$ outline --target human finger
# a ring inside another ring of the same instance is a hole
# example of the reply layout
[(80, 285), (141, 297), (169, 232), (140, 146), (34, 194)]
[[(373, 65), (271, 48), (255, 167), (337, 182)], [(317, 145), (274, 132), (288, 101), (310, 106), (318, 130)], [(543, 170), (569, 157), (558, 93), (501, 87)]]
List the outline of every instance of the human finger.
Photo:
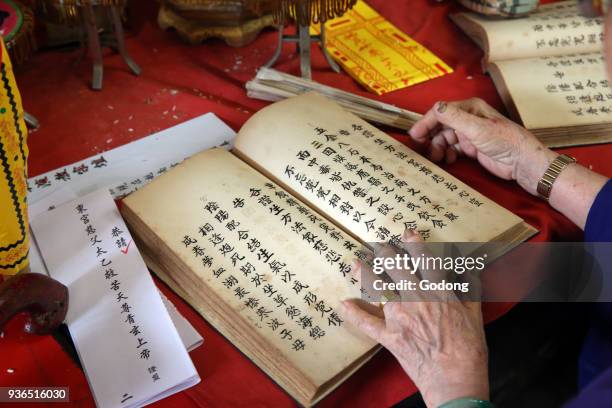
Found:
[(358, 303), (359, 301), (354, 299), (350, 299), (341, 302), (342, 307), (340, 311), (344, 318), (353, 325), (370, 338), (380, 343), (384, 335), (385, 327), (385, 323), (383, 319), (363, 309)]
[(443, 159), (448, 145), (444, 136), (440, 133), (433, 137), (430, 145), (429, 152), (429, 159), (434, 162), (437, 162)]
[[(418, 283), (418, 279), (415, 274), (411, 270), (403, 268), (401, 264), (397, 265), (399, 255), (400, 259), (399, 262), (401, 263), (403, 253), (400, 253), (393, 245), (377, 243), (374, 246), (375, 257), (381, 259), (384, 266), (384, 271), (396, 284), (404, 280), (412, 280)], [(393, 267), (387, 267), (387, 259), (393, 259)]]
[(374, 289), (374, 281), (379, 278), (374, 273), (369, 265), (357, 259), (353, 261), (351, 272), (352, 277), (356, 279), (362, 290), (362, 294), (365, 299), (370, 302), (380, 302), (381, 295)]
[(424, 116), (415, 123), (408, 132), (412, 139), (417, 142), (422, 143), (428, 140), (433, 133), (440, 127), (440, 124), (434, 113), (432, 108), (423, 115)]
[(450, 146), (446, 149), (445, 156), (445, 160), (447, 164), (451, 164), (455, 162), (457, 159), (457, 151), (454, 146)]
[[(438, 257), (434, 256), (431, 250), (418, 233), (407, 229), (401, 237), (402, 247), (409, 253), (412, 258), (421, 258), (421, 265), (418, 272), (418, 277), (421, 281), (426, 280), (435, 283), (440, 283), (445, 282), (448, 274), (444, 269), (437, 269), (436, 261)], [(446, 289), (440, 290), (429, 290), (423, 293), (420, 291), (411, 294), (411, 298), (415, 297), (415, 293), (417, 299), (430, 300), (447, 300), (454, 297), (454, 293)], [(429, 266), (433, 263), (433, 267)]]
[(437, 122), (453, 129), (457, 132), (461, 132), (469, 140), (473, 143), (478, 142), (482, 142), (484, 138), (490, 138), (495, 132), (490, 119), (473, 114), (467, 111), (460, 105), (443, 102), (438, 102), (436, 106), (433, 110), (433, 113)]
[[(441, 101), (436, 103), (431, 109), (426, 112), (420, 120), (416, 122), (408, 132), (413, 139), (420, 143), (424, 142), (436, 134), (440, 127), (449, 126), (447, 122), (441, 119), (440, 115), (450, 106), (451, 111), (459, 110), (464, 111), (466, 115), (483, 118), (504, 117), (500, 113), (479, 98), (470, 98), (470, 99), (453, 102), (445, 102)], [(449, 127), (457, 129), (453, 124)]]

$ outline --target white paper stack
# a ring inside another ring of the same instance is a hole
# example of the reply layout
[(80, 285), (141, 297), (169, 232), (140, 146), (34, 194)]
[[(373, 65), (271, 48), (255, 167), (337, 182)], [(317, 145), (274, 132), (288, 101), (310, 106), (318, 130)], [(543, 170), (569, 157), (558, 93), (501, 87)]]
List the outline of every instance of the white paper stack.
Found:
[[(33, 272), (46, 273), (69, 287), (70, 301), (67, 323), (97, 405), (103, 407), (128, 407), (145, 405), (192, 386), (200, 380), (187, 353), (202, 344), (203, 338), (156, 287), (113, 201), (143, 186), (159, 175), (197, 152), (217, 146), (231, 147), (236, 134), (213, 114), (206, 114), (158, 133), (87, 159), (61, 167), (29, 180), (30, 191), (28, 195), (31, 226), (30, 266)], [(88, 209), (86, 217), (75, 209)]]

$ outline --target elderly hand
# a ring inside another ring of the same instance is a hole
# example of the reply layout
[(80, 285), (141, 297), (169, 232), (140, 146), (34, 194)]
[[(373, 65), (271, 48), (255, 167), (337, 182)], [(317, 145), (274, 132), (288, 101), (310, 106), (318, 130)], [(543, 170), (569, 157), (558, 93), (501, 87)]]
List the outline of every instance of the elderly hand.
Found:
[(448, 163), (454, 162), (459, 154), (463, 154), (476, 159), (490, 172), (504, 179), (517, 181), (525, 190), (535, 195), (537, 191), (537, 183), (557, 154), (547, 148), (527, 130), (506, 118), (479, 98), (474, 98), (456, 102), (438, 102), (412, 128), (409, 133), (416, 142), (429, 142), (430, 157), (431, 161), (439, 161), (445, 158)]
[[(401, 300), (387, 302), (382, 310), (368, 303), (358, 300), (343, 301), (343, 314), (346, 319), (370, 337), (388, 349), (396, 358), (418, 388), (429, 407), (435, 407), (457, 398), (470, 397), (485, 400), (489, 397), (487, 351), (480, 302), (461, 302), (451, 290), (431, 293), (417, 292), (403, 293)], [(417, 250), (419, 254), (425, 252), (419, 236), (407, 230), (402, 238), (406, 251)], [(372, 269), (363, 265), (360, 276), (357, 272), (361, 267), (357, 262), (352, 269), (367, 290), (368, 285), (362, 282), (373, 279)], [(396, 270), (386, 269), (387, 275), (397, 282), (401, 279), (419, 279), (416, 275)], [(378, 249), (376, 256), (393, 257), (393, 254), (380, 254), (388, 249)]]

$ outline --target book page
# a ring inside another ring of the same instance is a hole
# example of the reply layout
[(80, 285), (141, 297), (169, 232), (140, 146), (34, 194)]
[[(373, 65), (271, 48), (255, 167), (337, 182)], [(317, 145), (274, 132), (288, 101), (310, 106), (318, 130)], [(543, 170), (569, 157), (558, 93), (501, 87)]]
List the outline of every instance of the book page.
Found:
[(564, 55), (578, 53), (588, 53), (600, 51), (603, 43), (603, 19), (579, 16), (577, 2), (573, 0), (568, 0), (541, 6), (528, 17), (516, 19), (495, 20), (473, 13), (462, 13), (452, 16), (453, 20), (471, 37), (483, 48), (489, 61), (514, 60), (512, 59)]
[(320, 95), (310, 93), (273, 104), (260, 111), (243, 126), (235, 142), (235, 150), (247, 160), (257, 166), (308, 202), (363, 242), (389, 242), (396, 244), (406, 228), (417, 230), (425, 240), (437, 242), (489, 242), (522, 223), (521, 219), (482, 195), (399, 142)]
[(612, 93), (606, 73), (604, 56), (600, 53), (593, 53), (558, 57), (549, 57), (497, 62), (491, 66), (497, 86), (509, 94), (504, 99), (507, 104), (510, 98), (524, 126), (531, 129), (606, 123), (612, 122)]
[[(170, 250), (172, 258), (186, 267), (168, 271), (192, 301), (220, 297), (222, 305), (213, 311), (226, 317), (204, 316), (233, 343), (258, 364), (267, 359), (269, 364), (288, 364), (295, 367), (317, 387), (330, 380), (375, 346), (371, 340), (348, 331), (338, 312), (338, 304), (343, 299), (360, 297), (360, 287), (350, 273), (352, 259), (366, 256), (358, 243), (272, 182), (230, 153), (222, 149), (213, 149), (194, 156), (124, 200), (124, 206), (139, 217)], [(229, 323), (243, 322), (249, 330), (228, 331)], [(281, 385), (285, 385), (277, 372), (268, 365), (263, 368)]]

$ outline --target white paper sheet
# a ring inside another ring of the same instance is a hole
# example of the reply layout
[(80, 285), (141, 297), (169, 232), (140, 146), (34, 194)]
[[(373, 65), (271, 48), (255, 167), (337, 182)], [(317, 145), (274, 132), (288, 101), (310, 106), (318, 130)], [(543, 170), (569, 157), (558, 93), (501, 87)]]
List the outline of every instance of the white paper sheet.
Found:
[(98, 407), (132, 407), (145, 405), (187, 388), (199, 382), (199, 377), (159, 295), (158, 291), (108, 190), (102, 189), (34, 216), (31, 225), (50, 275), (69, 288), (70, 303), (66, 322)]
[[(78, 196), (68, 187), (64, 187), (58, 189), (52, 193), (42, 198), (35, 203), (29, 203), (28, 210), (29, 219), (31, 220), (40, 214), (48, 211), (56, 207), (69, 201), (74, 200)], [(35, 235), (30, 225), (30, 238), (29, 261), (30, 271), (34, 273), (39, 273), (49, 275), (47, 268), (41, 255)]]
[(202, 345), (204, 341), (203, 337), (199, 334), (187, 319), (179, 312), (171, 301), (160, 291), (159, 293), (163, 302), (180, 337), (187, 351), (191, 351)]
[[(28, 183), (30, 190), (28, 197), (30, 220), (40, 213), (79, 196), (85, 195), (102, 188), (108, 188), (114, 198), (119, 198), (145, 185), (158, 175), (195, 153), (217, 146), (231, 147), (237, 134), (211, 112), (168, 129), (75, 163), (70, 164), (29, 179)], [(173, 307), (168, 309), (187, 350), (191, 351), (203, 343), (203, 339), (185, 318)], [(49, 274), (39, 253), (36, 236), (32, 233), (31, 245), (29, 259), (32, 272)]]
[[(184, 345), (187, 351), (191, 351), (202, 345), (204, 340), (187, 319), (184, 318), (168, 298), (167, 299), (160, 291), (160, 294), (172, 321), (175, 326)], [(54, 208), (69, 201), (73, 200), (78, 197), (69, 186), (63, 187), (44, 197), (34, 204), (28, 206), (29, 218), (32, 219), (41, 213), (49, 211)], [(49, 275), (47, 268), (41, 255), (36, 237), (30, 227), (30, 244), (29, 259), (31, 272)]]
[(230, 148), (237, 134), (211, 112), (165, 130), (75, 163), (69, 164), (35, 177), (28, 179), (28, 198), (30, 205), (60, 189), (68, 187), (79, 196), (90, 193), (107, 186), (114, 198), (122, 197), (141, 187), (157, 176), (195, 153), (217, 146), (225, 146)]

